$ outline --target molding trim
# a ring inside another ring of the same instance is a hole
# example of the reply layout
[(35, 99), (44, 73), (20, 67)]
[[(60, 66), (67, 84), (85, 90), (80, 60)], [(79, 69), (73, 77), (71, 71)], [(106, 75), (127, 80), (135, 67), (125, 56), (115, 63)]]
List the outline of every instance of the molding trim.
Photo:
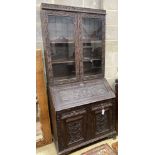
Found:
[(44, 10), (57, 10), (61, 11), (76, 12), (86, 13), (97, 14), (104, 14), (105, 16), (106, 12), (107, 11), (99, 9), (85, 8), (79, 7), (67, 6), (61, 5), (51, 4), (45, 3), (41, 3), (41, 9)]

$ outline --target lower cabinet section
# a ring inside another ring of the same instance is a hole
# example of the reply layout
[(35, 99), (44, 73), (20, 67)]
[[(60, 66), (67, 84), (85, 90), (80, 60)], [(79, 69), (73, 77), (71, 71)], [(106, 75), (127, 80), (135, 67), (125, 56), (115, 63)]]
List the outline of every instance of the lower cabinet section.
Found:
[(59, 154), (66, 154), (77, 148), (96, 141), (113, 135), (115, 130), (114, 127), (114, 110), (113, 106), (114, 108), (113, 102), (108, 101), (110, 102), (99, 103), (95, 103), (91, 105), (78, 108), (78, 109), (75, 108), (70, 110), (59, 112), (58, 116), (57, 124), (57, 128), (58, 134), (57, 132), (58, 138), (58, 150)]

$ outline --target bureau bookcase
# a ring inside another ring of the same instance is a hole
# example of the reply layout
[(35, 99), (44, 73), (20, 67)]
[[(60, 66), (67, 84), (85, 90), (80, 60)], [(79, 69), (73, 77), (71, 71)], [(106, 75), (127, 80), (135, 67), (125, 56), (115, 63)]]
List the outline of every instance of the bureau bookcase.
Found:
[(63, 155), (67, 154), (79, 148), (108, 137), (112, 137), (116, 135), (115, 124), (116, 123), (115, 116), (116, 108), (115, 99), (115, 95), (113, 91), (104, 76), (105, 68), (105, 19), (106, 11), (104, 10), (66, 6), (57, 5), (42, 3), (41, 6), (41, 16), (42, 32), (44, 48), (45, 65), (46, 69), (47, 84), (49, 103), (49, 108), (52, 125), (51, 129), (54, 136), (54, 140), (58, 154)]

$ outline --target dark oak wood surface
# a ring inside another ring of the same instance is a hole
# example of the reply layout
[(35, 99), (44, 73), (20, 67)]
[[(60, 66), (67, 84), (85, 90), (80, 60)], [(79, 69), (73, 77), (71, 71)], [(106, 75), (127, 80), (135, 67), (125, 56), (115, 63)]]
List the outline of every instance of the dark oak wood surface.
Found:
[[(115, 95), (107, 81), (104, 77), (105, 65), (105, 17), (106, 11), (104, 10), (66, 6), (47, 4), (43, 3), (41, 6), (41, 18), (45, 60), (47, 80), (48, 95), (50, 111), (50, 116), (54, 141), (59, 155), (65, 155), (79, 148), (108, 137), (116, 136), (116, 129), (115, 131), (116, 122), (115, 118), (116, 114), (116, 108)], [(66, 28), (70, 26), (70, 29)]]
[(115, 98), (115, 95), (113, 91), (108, 83), (105, 79), (99, 79), (95, 80), (91, 80), (82, 82), (73, 83), (71, 84), (67, 84), (56, 86), (51, 86), (50, 89), (50, 94), (52, 94), (53, 98), (54, 107), (56, 111), (58, 111), (70, 108), (87, 104), (100, 101), (103, 100), (112, 99), (110, 98)]
[[(115, 100), (113, 99), (108, 99), (110, 100), (106, 100), (76, 107), (60, 111), (55, 113), (56, 115), (56, 122), (54, 126), (54, 128), (56, 128), (57, 133), (56, 137), (54, 136), (55, 143), (57, 144), (57, 149), (60, 154), (72, 152), (75, 148), (79, 148), (87, 144), (90, 144), (96, 141), (116, 135), (115, 126)], [(103, 116), (102, 112), (103, 108), (105, 110), (105, 114)]]

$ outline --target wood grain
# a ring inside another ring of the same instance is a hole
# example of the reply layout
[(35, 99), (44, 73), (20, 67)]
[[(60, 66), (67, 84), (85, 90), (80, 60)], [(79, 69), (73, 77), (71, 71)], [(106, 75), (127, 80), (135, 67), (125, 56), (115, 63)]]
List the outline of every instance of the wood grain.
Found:
[(49, 112), (48, 109), (48, 103), (46, 89), (44, 75), (43, 63), (42, 58), (42, 53), (40, 49), (36, 50), (36, 85), (38, 100), (40, 108), (40, 120), (42, 127), (43, 135), (44, 139), (36, 143), (37, 148), (38, 147), (48, 144), (52, 142), (52, 138), (50, 126)]

